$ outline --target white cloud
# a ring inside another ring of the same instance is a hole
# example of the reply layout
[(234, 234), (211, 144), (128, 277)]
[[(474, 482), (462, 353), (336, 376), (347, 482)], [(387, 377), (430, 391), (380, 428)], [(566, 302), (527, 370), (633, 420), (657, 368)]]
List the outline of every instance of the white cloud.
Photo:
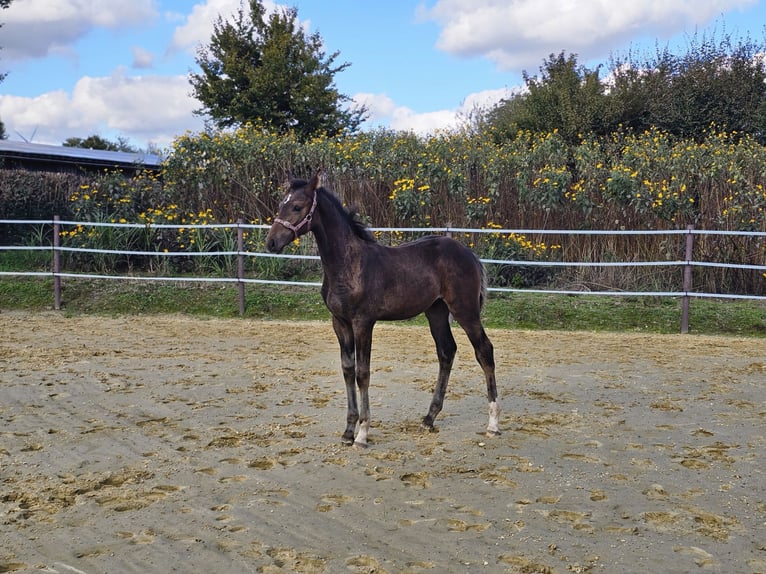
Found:
[(438, 0), (432, 8), (420, 10), (420, 17), (435, 21), (443, 27), (436, 46), (451, 54), (468, 57), (483, 56), (495, 62), (502, 69), (520, 69), (538, 65), (545, 55), (562, 51), (579, 54), (581, 61), (597, 57), (626, 45), (632, 39), (647, 36), (667, 38), (689, 27), (705, 25), (724, 12), (752, 6), (757, 0), (709, 0), (703, 3), (696, 0), (635, 0), (631, 2), (615, 2), (611, 0), (520, 0), (501, 2), (494, 0)]
[(194, 54), (199, 44), (209, 42), (213, 32), (213, 28), (219, 17), (228, 18), (240, 9), (240, 0), (208, 0), (203, 3), (195, 4), (192, 11), (181, 25), (176, 28), (171, 44), (171, 51), (180, 50)]
[(440, 130), (448, 130), (460, 127), (469, 116), (475, 111), (488, 109), (501, 100), (507, 98), (521, 88), (514, 89), (503, 88), (494, 90), (487, 90), (470, 94), (465, 99), (458, 108), (419, 113), (405, 106), (398, 106), (389, 96), (382, 94), (359, 93), (352, 98), (355, 103), (366, 106), (369, 113), (368, 124), (372, 126), (386, 126), (395, 130), (411, 131), (418, 134), (425, 135)]
[(133, 56), (133, 67), (139, 69), (147, 69), (152, 67), (154, 62), (154, 55), (147, 50), (139, 46), (135, 46), (132, 48)]
[(487, 109), (492, 107), (503, 99), (507, 99), (525, 88), (519, 87), (515, 88), (503, 88), (490, 90), (486, 90), (469, 94), (462, 103), (459, 111), (463, 113), (468, 113), (476, 109)]
[(459, 124), (459, 119), (455, 111), (451, 110), (439, 110), (431, 112), (420, 113), (416, 113), (405, 107), (398, 107), (395, 111), (390, 120), (389, 125), (393, 130), (411, 131), (417, 134), (423, 135), (432, 133), (439, 130), (449, 130), (457, 128)]
[(12, 136), (19, 134), (29, 139), (34, 132), (34, 142), (59, 144), (69, 137), (86, 137), (95, 133), (111, 139), (125, 135), (142, 148), (149, 142), (162, 147), (168, 146), (176, 136), (190, 129), (202, 130), (202, 120), (193, 115), (193, 111), (199, 107), (199, 103), (190, 96), (187, 76), (157, 76), (127, 77), (119, 70), (110, 77), (83, 77), (77, 83), (71, 95), (63, 91), (50, 92), (36, 97), (0, 95), (0, 115), (3, 119), (8, 134)]
[(396, 108), (395, 102), (391, 98), (384, 94), (358, 93), (352, 97), (353, 103), (359, 106), (365, 106), (368, 111), (368, 121), (376, 122), (380, 120), (391, 116)]
[[(191, 13), (185, 18), (183, 24), (176, 28), (170, 47), (171, 52), (179, 50), (195, 54), (200, 43), (205, 44), (209, 43), (213, 33), (214, 25), (218, 20), (219, 16), (225, 20), (229, 20), (237, 14), (242, 5), (240, 0), (207, 0), (194, 6)], [(267, 13), (275, 10), (275, 4), (268, 0), (264, 0), (263, 5)]]
[(445, 110), (420, 114), (405, 106), (399, 106), (386, 94), (359, 93), (352, 97), (355, 104), (366, 106), (368, 111), (368, 119), (366, 124), (368, 127), (385, 126), (395, 130), (404, 130), (422, 134), (432, 132), (437, 129), (449, 127), (454, 127), (456, 116), (454, 112)]
[(39, 58), (54, 54), (69, 54), (71, 45), (94, 27), (102, 27), (116, 29), (140, 25), (157, 16), (154, 0), (134, 0), (130, 2), (116, 2), (112, 0), (16, 0), (2, 14), (4, 25), (2, 29), (2, 56), (4, 61), (17, 61), (32, 58)]

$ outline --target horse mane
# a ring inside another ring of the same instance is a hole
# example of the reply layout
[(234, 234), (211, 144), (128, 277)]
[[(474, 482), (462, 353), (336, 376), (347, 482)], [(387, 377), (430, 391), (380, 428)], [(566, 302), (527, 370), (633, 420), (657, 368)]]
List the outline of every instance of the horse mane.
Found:
[(358, 211), (355, 209), (346, 209), (342, 204), (339, 198), (332, 192), (323, 187), (320, 187), (315, 190), (330, 201), (329, 202), (338, 213), (340, 214), (350, 227), (355, 235), (361, 239), (368, 242), (376, 242), (374, 236), (365, 223), (358, 218)]
[[(315, 192), (328, 199), (333, 208), (339, 213), (349, 226), (354, 234), (362, 240), (370, 242), (376, 242), (375, 237), (366, 225), (358, 217), (358, 211), (355, 209), (346, 209), (342, 204), (339, 198), (334, 193), (327, 189), (321, 186), (316, 188)], [(307, 186), (308, 182), (302, 179), (290, 178), (288, 185), (290, 190), (298, 190)]]

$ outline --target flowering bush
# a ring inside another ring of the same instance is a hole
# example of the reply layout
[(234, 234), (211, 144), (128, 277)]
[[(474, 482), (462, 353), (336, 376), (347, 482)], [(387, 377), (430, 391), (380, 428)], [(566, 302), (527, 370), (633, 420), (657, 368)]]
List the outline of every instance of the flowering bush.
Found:
[[(541, 241), (533, 241), (523, 234), (513, 232), (505, 233), (504, 232), (482, 234), (479, 245), (475, 246), (483, 255), (486, 259), (505, 261), (554, 261), (559, 260), (561, 246), (556, 244), (547, 244)], [(493, 285), (519, 288), (544, 285), (550, 282), (554, 276), (556, 268), (552, 267), (534, 266), (513, 264), (494, 264), (489, 267), (490, 280)], [(486, 229), (502, 229), (500, 225), (490, 222)]]
[(415, 179), (405, 178), (394, 182), (394, 187), (389, 198), (393, 203), (394, 209), (398, 218), (408, 226), (429, 226), (431, 217), (430, 215), (431, 201), (430, 186), (427, 184), (416, 186)]
[[(609, 137), (582, 137), (577, 145), (568, 144), (556, 131), (542, 135), (523, 131), (510, 141), (500, 141), (491, 129), (477, 132), (438, 132), (428, 136), (380, 130), (333, 138), (320, 137), (304, 143), (289, 135), (279, 135), (255, 123), (231, 131), (182, 135), (174, 142), (162, 172), (128, 178), (108, 172), (82, 184), (70, 194), (66, 216), (79, 220), (145, 223), (145, 229), (68, 227), (62, 236), (68, 246), (116, 247), (140, 250), (180, 252), (225, 249), (232, 245), (233, 231), (222, 229), (159, 230), (156, 222), (191, 226), (198, 223), (269, 222), (283, 193), (281, 185), (288, 176), (308, 177), (321, 167), (324, 184), (357, 209), (368, 223), (380, 227), (424, 226), (523, 229), (683, 229), (690, 224), (702, 229), (766, 231), (766, 150), (752, 138), (711, 127), (697, 139), (676, 139), (656, 128), (639, 134), (620, 129)], [(564, 249), (537, 251), (515, 236), (476, 240), (474, 247), (482, 257), (540, 258), (565, 256), (570, 260), (592, 260), (607, 256), (615, 260), (641, 259), (648, 254), (664, 253), (669, 259), (681, 259), (683, 246), (647, 236), (641, 242), (568, 239)], [(695, 257), (758, 265), (766, 262), (766, 247), (762, 239), (745, 237), (737, 241), (708, 237), (699, 243)], [(766, 293), (763, 272), (696, 270), (695, 281), (752, 293)], [(91, 264), (125, 266), (146, 264), (140, 256), (118, 259), (85, 257)], [(656, 286), (676, 283), (675, 272), (657, 269), (652, 280)], [(262, 233), (253, 233), (246, 238), (253, 250), (262, 250)], [(281, 273), (302, 272), (288, 262), (276, 270)], [(253, 261), (252, 268), (283, 265), (272, 261)], [(507, 283), (534, 281), (538, 279), (505, 277)], [(223, 272), (231, 262), (217, 261), (212, 267)], [(311, 241), (292, 247), (297, 250), (311, 251)]]

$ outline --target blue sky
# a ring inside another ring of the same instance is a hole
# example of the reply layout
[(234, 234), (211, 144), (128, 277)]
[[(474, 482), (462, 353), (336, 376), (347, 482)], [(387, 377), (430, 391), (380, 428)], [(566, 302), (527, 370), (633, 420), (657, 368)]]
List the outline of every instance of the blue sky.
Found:
[[(299, 19), (310, 33), (319, 32), (329, 53), (340, 50), (339, 60), (352, 65), (335, 77), (338, 90), (370, 108), (366, 129), (381, 126), (423, 133), (453, 127), (474, 107), (487, 107), (522, 86), (522, 70), (535, 74), (549, 53), (577, 53), (579, 62), (591, 66), (608, 62), (611, 53), (623, 54), (630, 48), (653, 48), (656, 42), (684, 47), (687, 39), (696, 32), (724, 32), (762, 42), (766, 17), (764, 2), (753, 0), (635, 0), (627, 3), (610, 0), (293, 0), (283, 5), (297, 7)], [(166, 148), (178, 134), (203, 129), (202, 119), (191, 113), (200, 106), (192, 97), (187, 74), (195, 69), (194, 53), (198, 45), (208, 43), (217, 14), (231, 19), (241, 0), (134, 0), (128, 3), (111, 0), (15, 0), (8, 10), (0, 12), (0, 70), (9, 74), (0, 85), (0, 116), (11, 139), (57, 144), (69, 137), (86, 137), (94, 133), (112, 139), (122, 135), (141, 148), (151, 144)], [(274, 1), (265, 0), (266, 9), (275, 9)]]

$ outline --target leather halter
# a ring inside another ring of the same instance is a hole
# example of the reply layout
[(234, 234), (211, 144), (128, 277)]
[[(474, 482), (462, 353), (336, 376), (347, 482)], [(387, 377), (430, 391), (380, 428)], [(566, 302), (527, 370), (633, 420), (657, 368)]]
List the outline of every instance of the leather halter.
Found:
[(295, 225), (283, 219), (277, 218), (274, 219), (274, 223), (278, 223), (294, 232), (294, 239), (297, 239), (299, 235), (299, 230), (306, 225), (309, 225), (313, 218), (313, 215), (317, 206), (317, 191), (314, 189), (313, 203), (308, 213), (301, 222)]

